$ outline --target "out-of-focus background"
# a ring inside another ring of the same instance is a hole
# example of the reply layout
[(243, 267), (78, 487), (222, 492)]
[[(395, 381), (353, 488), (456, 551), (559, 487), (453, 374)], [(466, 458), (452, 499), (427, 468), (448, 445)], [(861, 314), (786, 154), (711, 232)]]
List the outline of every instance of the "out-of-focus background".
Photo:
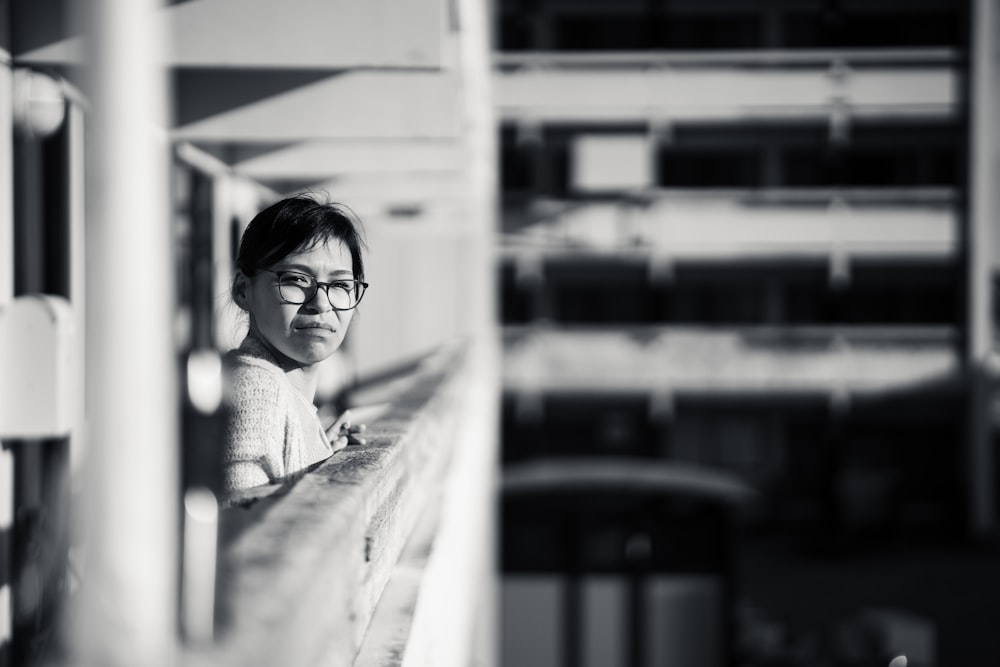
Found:
[[(173, 645), (180, 525), (192, 520), (179, 506), (187, 488), (213, 488), (224, 398), (219, 354), (239, 343), (242, 322), (227, 296), (235, 245), (254, 212), (280, 197), (304, 191), (348, 204), (364, 222), (369, 246), (368, 292), (343, 349), (325, 366), (319, 399), (333, 406), (442, 345), (471, 340), (496, 354), (494, 439), (472, 444), (493, 456), (495, 542), (482, 544), (494, 562), (490, 646), (472, 663), (505, 667), (879, 665), (902, 653), (917, 667), (993, 664), (1000, 653), (1000, 573), (997, 569), (997, 335), (1000, 265), (1000, 6), (993, 0), (183, 0), (163, 5), (146, 0), (0, 0), (0, 628), (0, 667), (72, 660), (118, 665)], [(92, 633), (63, 630), (68, 601), (83, 590), (102, 591), (82, 608), (120, 607), (119, 626), (94, 624)]]

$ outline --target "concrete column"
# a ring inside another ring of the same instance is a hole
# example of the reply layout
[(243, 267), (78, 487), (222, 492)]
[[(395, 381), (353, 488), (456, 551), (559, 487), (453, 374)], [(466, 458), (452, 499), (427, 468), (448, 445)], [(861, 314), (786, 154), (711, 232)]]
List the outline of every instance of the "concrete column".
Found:
[(989, 407), (990, 391), (986, 368), (993, 345), (992, 299), (991, 285), (996, 263), (997, 217), (1000, 213), (1000, 197), (996, 191), (1000, 179), (1000, 133), (995, 126), (1000, 107), (1000, 8), (995, 0), (975, 0), (971, 4), (970, 82), (969, 189), (968, 230), (966, 239), (967, 281), (967, 367), (969, 374), (969, 392), (967, 472), (970, 534), (976, 538), (988, 537), (996, 528), (996, 508), (992, 432)]
[[(13, 125), (11, 104), (13, 89), (10, 54), (0, 48), (0, 309), (13, 299), (14, 254), (13, 201)], [(0, 654), (9, 649), (12, 636), (10, 569), (11, 555), (8, 539), (5, 553), (0, 553)], [(13, 453), (0, 446), (0, 533), (11, 535), (13, 528)]]
[(74, 370), (72, 376), (75, 383), (74, 397), (76, 417), (72, 433), (70, 449), (70, 466), (72, 471), (77, 471), (86, 452), (86, 413), (85, 398), (86, 394), (85, 375), (86, 343), (85, 339), (86, 323), (86, 184), (85, 143), (84, 139), (86, 123), (85, 112), (79, 103), (70, 102), (67, 117), (69, 139), (68, 160), (68, 210), (70, 278), (69, 293), (76, 333), (73, 356)]
[(10, 54), (0, 48), (0, 306), (13, 298), (14, 255), (13, 248), (14, 235), (13, 220), (13, 120), (12, 115), (13, 81)]
[(168, 193), (168, 144), (165, 128), (165, 78), (159, 53), (161, 39), (152, 22), (158, 4), (153, 0), (89, 0), (79, 14), (86, 23), (86, 95), (91, 103), (87, 131), (87, 156), (86, 301), (87, 305), (86, 360), (88, 447), (85, 489), (87, 557), (78, 609), (74, 609), (76, 664), (115, 667), (176, 665), (178, 452), (177, 362), (172, 336), (175, 304)]
[[(456, 464), (463, 464), (463, 480), (456, 481), (453, 498), (471, 498), (468, 511), (446, 517), (443, 522), (443, 538), (461, 542), (460, 534), (470, 526), (479, 526), (478, 548), (464, 555), (467, 580), (479, 582), (478, 590), (468, 592), (465, 597), (469, 617), (464, 628), (454, 628), (467, 634), (467, 651), (453, 650), (454, 664), (473, 664), (491, 667), (498, 664), (496, 605), (498, 601), (497, 522), (497, 471), (499, 427), (499, 329), (497, 325), (497, 300), (495, 241), (497, 237), (498, 191), (497, 127), (494, 114), (491, 30), (494, 22), (494, 3), (477, 0), (459, 0), (462, 90), (467, 133), (465, 145), (469, 158), (469, 202), (471, 230), (469, 260), (463, 264), (469, 273), (469, 289), (464, 296), (471, 329), (477, 342), (474, 352), (478, 360), (475, 393), (479, 398), (465, 407), (468, 412), (465, 427), (458, 431), (467, 451), (466, 457), (456, 457)], [(444, 563), (437, 567), (441, 572), (449, 566)]]

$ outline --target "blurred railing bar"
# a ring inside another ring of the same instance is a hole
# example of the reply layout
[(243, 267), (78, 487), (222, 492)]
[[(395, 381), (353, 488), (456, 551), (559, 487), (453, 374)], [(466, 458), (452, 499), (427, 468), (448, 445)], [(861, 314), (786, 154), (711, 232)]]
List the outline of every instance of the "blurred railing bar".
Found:
[(91, 107), (89, 100), (82, 90), (67, 80), (63, 77), (58, 77), (57, 81), (59, 85), (62, 96), (66, 99), (69, 104), (79, 107), (80, 111), (89, 112)]
[[(682, 248), (677, 245), (669, 251), (649, 244), (621, 243), (614, 245), (589, 245), (585, 241), (568, 238), (563, 234), (542, 237), (519, 234), (499, 235), (499, 257), (506, 259), (518, 259), (532, 254), (531, 262), (546, 259), (577, 259), (582, 257), (639, 263), (654, 262), (669, 262), (675, 265), (695, 261), (703, 267), (731, 264), (733, 260), (732, 245), (717, 252), (709, 252), (713, 247), (690, 245)], [(924, 265), (939, 265), (955, 261), (956, 249), (953, 243), (908, 244), (904, 247), (894, 241), (892, 244), (855, 244), (850, 251), (841, 251), (841, 259), (852, 261), (856, 258), (875, 259), (890, 257), (895, 261)], [(824, 245), (804, 243), (797, 246), (792, 243), (756, 244), (742, 243), (740, 260), (747, 264), (780, 262), (784, 265), (814, 266), (819, 262), (830, 262), (832, 243)]]
[(422, 375), (419, 371), (428, 370), (442, 362), (444, 351), (443, 347), (437, 346), (431, 349), (412, 355), (388, 365), (373, 370), (362, 376), (357, 377), (332, 398), (332, 405), (323, 406), (326, 408), (333, 407), (338, 412), (357, 405), (378, 403), (393, 395), (398, 393), (421, 379)]
[(670, 325), (614, 325), (561, 323), (557, 326), (536, 323), (522, 325), (510, 324), (503, 327), (504, 339), (516, 340), (527, 335), (577, 336), (619, 334), (623, 337), (646, 340), (675, 333), (722, 333), (757, 341), (771, 340), (783, 343), (826, 341), (836, 339), (848, 344), (853, 343), (884, 342), (898, 344), (910, 342), (929, 343), (958, 343), (959, 333), (956, 326), (923, 324), (894, 326), (890, 325), (728, 325), (724, 326)]
[(350, 390), (352, 392), (365, 389), (388, 382), (406, 377), (411, 377), (413, 372), (432, 358), (440, 354), (440, 348), (436, 347), (426, 351), (371, 372), (353, 383)]
[(735, 200), (748, 203), (785, 204), (828, 204), (834, 202), (841, 204), (953, 204), (959, 200), (957, 189), (949, 187), (920, 186), (916, 187), (774, 187), (752, 188), (681, 188), (653, 187), (606, 193), (596, 192), (574, 194), (572, 198), (540, 198), (532, 196), (505, 196), (505, 202), (530, 204), (545, 217), (550, 217), (584, 207), (587, 203), (602, 202), (628, 204), (646, 204), (656, 201), (672, 200), (681, 201), (706, 201)]
[(177, 142), (174, 147), (175, 156), (189, 166), (209, 175), (227, 175), (232, 173), (233, 169), (225, 162), (188, 142)]
[(952, 48), (931, 47), (906, 49), (838, 49), (738, 50), (655, 52), (648, 51), (626, 52), (559, 52), (499, 53), (494, 55), (494, 65), (502, 69), (533, 68), (543, 67), (572, 68), (666, 67), (677, 66), (684, 67), (721, 66), (745, 68), (752, 67), (811, 67), (836, 63), (849, 66), (924, 65), (938, 64), (955, 65), (961, 62), (961, 52)]
[(758, 495), (755, 489), (732, 475), (709, 467), (677, 462), (663, 462), (611, 457), (574, 457), (554, 460), (542, 459), (506, 464), (501, 481), (501, 490), (504, 495), (569, 493), (583, 491), (624, 491), (637, 494), (657, 494), (710, 499), (737, 509), (756, 499)]
[[(661, 116), (671, 115), (675, 124), (691, 123), (726, 126), (736, 123), (747, 125), (762, 123), (812, 123), (829, 121), (833, 105), (817, 97), (815, 101), (781, 104), (749, 99), (747, 104), (736, 106), (723, 106), (710, 104), (666, 106), (655, 112)], [(539, 111), (531, 110), (529, 105), (501, 104), (500, 115), (504, 121), (538, 121), (544, 123), (560, 123), (573, 122), (600, 125), (618, 126), (624, 123), (647, 123), (652, 120), (654, 111), (652, 107), (637, 111), (625, 103), (590, 107), (567, 103), (549, 106)], [(960, 107), (948, 100), (913, 104), (871, 103), (861, 102), (851, 108), (851, 117), (856, 120), (886, 122), (901, 125), (911, 122), (917, 123), (946, 121), (950, 122), (959, 118)], [(547, 85), (558, 87), (559, 81), (549, 81)], [(732, 73), (734, 80), (745, 75)], [(555, 78), (557, 73), (542, 73)], [(654, 74), (643, 74), (653, 78)]]
[(827, 204), (834, 202), (850, 205), (855, 204), (928, 204), (933, 203), (952, 204), (958, 201), (957, 189), (948, 187), (918, 187), (846, 188), (829, 187), (825, 188), (723, 188), (717, 189), (651, 188), (633, 193), (629, 196), (640, 202), (667, 200), (736, 200), (747, 203), (776, 204)]

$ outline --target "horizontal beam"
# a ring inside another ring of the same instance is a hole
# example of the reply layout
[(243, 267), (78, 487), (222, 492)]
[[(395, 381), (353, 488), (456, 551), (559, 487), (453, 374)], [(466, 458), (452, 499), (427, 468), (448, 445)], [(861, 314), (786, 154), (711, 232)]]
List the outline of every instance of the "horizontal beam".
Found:
[(828, 118), (832, 111), (858, 117), (938, 118), (956, 115), (959, 104), (958, 76), (952, 67), (936, 66), (916, 69), (905, 67), (833, 71), (826, 68), (753, 68), (708, 66), (696, 68), (620, 69), (529, 69), (495, 73), (494, 85), (499, 114), (504, 119), (522, 119), (536, 122), (567, 121), (594, 122), (664, 120), (710, 122), (761, 118), (794, 119)]
[[(445, 3), (441, 0), (284, 0), (280, 4), (269, 0), (201, 0), (172, 6), (166, 14), (166, 31), (172, 38), (171, 63), (179, 65), (261, 67), (439, 67), (442, 61), (441, 44), (446, 26)], [(220, 39), (220, 29), (233, 21), (239, 17), (234, 37)]]
[(521, 223), (517, 233), (507, 236), (505, 254), (516, 257), (520, 250), (534, 249), (544, 254), (560, 254), (569, 246), (612, 251), (617, 249), (646, 252), (660, 259), (718, 259), (775, 256), (825, 258), (833, 256), (854, 257), (899, 257), (952, 258), (959, 250), (959, 213), (953, 204), (936, 203), (858, 206), (810, 204), (787, 205), (749, 202), (732, 199), (683, 199), (661, 198), (642, 208), (620, 203), (573, 204), (562, 211), (556, 208), (536, 222)]
[[(444, 0), (285, 0), (279, 4), (269, 0), (200, 0), (196, 2), (173, 3), (158, 10), (154, 28), (165, 40), (164, 63), (175, 66), (339, 69), (363, 67), (436, 68), (441, 66), (443, 57), (441, 46), (447, 24)], [(72, 35), (15, 55), (21, 62), (39, 64), (80, 63), (83, 59), (83, 39)]]
[(961, 359), (956, 341), (936, 335), (925, 338), (908, 336), (887, 340), (868, 340), (840, 335), (832, 328), (826, 336), (792, 340), (787, 332), (782, 336), (753, 335), (747, 332), (691, 327), (648, 330), (640, 340), (626, 331), (591, 330), (522, 332), (516, 345), (507, 345), (504, 356), (504, 388), (513, 391), (572, 391), (592, 387), (594, 391), (725, 392), (743, 392), (760, 394), (794, 392), (839, 392), (877, 393), (954, 381), (961, 374)]
[(348, 203), (358, 200), (383, 202), (388, 205), (395, 203), (402, 204), (461, 199), (469, 196), (465, 175), (460, 172), (441, 172), (439, 173), (419, 173), (406, 175), (352, 174), (315, 184), (312, 189), (328, 193), (334, 199)]
[(786, 50), (764, 49), (677, 51), (622, 51), (608, 52), (578, 51), (572, 52), (558, 51), (508, 52), (493, 54), (494, 66), (509, 70), (520, 68), (558, 68), (563, 69), (586, 68), (634, 67), (638, 68), (727, 66), (752, 67), (830, 67), (836, 65), (852, 67), (875, 67), (889, 65), (955, 65), (959, 59), (958, 50), (946, 48), (814, 49), (787, 49)]
[(232, 165), (235, 172), (253, 178), (267, 179), (282, 178), (306, 179), (314, 176), (318, 180), (349, 174), (353, 175), (366, 174), (380, 175), (432, 172), (458, 172), (463, 166), (463, 148), (457, 141), (446, 139), (422, 141), (404, 139), (396, 140), (374, 140), (332, 139), (296, 143), (237, 161)]
[[(457, 79), (448, 73), (352, 71), (320, 79), (278, 94), (228, 108), (220, 103), (221, 112), (174, 127), (171, 132), (173, 138), (194, 141), (232, 142), (297, 141), (324, 139), (456, 139), (462, 136), (460, 117), (460, 92)], [(230, 95), (237, 99), (246, 91), (219, 90), (216, 94), (224, 98)], [(182, 98), (186, 91), (180, 90), (175, 93)]]

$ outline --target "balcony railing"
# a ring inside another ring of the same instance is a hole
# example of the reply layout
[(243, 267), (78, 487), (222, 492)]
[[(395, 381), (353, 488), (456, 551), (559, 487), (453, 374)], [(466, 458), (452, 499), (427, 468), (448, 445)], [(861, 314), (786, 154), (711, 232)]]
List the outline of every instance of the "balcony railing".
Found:
[(853, 67), (916, 65), (914, 66), (958, 64), (959, 54), (954, 48), (887, 48), (869, 49), (851, 48), (763, 50), (675, 51), (547, 51), (494, 53), (494, 65), (502, 70), (522, 68), (548, 67), (565, 69), (603, 67), (627, 67), (640, 68), (672, 66), (806, 67), (827, 66), (838, 62)]
[(192, 646), (184, 656), (187, 665), (386, 665), (405, 657), (407, 664), (442, 666), (468, 664), (490, 650), (488, 619), (477, 612), (486, 608), (492, 575), (496, 391), (491, 382), (490, 355), (481, 349), (447, 348), (428, 357), (408, 377), (366, 390), (355, 400), (389, 402), (388, 408), (368, 425), (367, 444), (349, 447), (297, 480), (260, 489), (233, 499), (220, 516), (220, 588), (217, 637), (209, 646)]
[(541, 53), (494, 56), (498, 108), (500, 117), (535, 122), (609, 122), (663, 120), (674, 122), (728, 122), (758, 119), (825, 119), (834, 116), (886, 119), (943, 118), (957, 115), (960, 105), (958, 54), (950, 49), (885, 50), (775, 51), (737, 51), (725, 53), (579, 54)]
[(953, 188), (818, 188), (714, 189), (704, 190), (655, 188), (638, 190), (611, 197), (576, 200), (540, 199), (526, 206), (512, 207), (505, 217), (506, 225), (519, 231), (505, 237), (502, 252), (516, 257), (528, 249), (548, 255), (586, 251), (636, 253), (674, 260), (721, 260), (740, 257), (850, 258), (854, 257), (946, 259), (954, 257), (959, 251), (959, 217)]
[(800, 395), (878, 394), (929, 385), (944, 386), (958, 382), (961, 372), (961, 356), (955, 331), (947, 327), (749, 327), (727, 329), (688, 327), (575, 328), (506, 327), (504, 382), (506, 390), (525, 392), (645, 392), (656, 393)]

